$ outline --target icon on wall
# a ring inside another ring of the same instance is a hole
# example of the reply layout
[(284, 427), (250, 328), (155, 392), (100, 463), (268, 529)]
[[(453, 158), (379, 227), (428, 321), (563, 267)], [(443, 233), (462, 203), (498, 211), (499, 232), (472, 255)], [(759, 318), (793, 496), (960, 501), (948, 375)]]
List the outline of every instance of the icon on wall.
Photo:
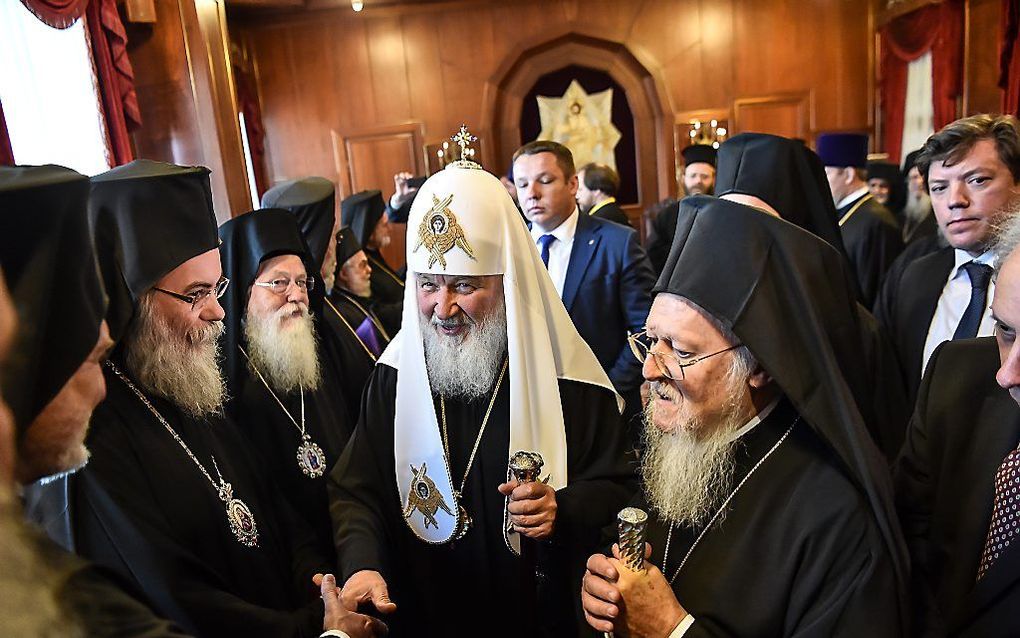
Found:
[(563, 144), (571, 150), (576, 167), (593, 161), (616, 169), (615, 148), (621, 138), (621, 133), (612, 123), (613, 88), (590, 94), (574, 79), (561, 97), (536, 96), (541, 124), (541, 131), (537, 139), (552, 140)]

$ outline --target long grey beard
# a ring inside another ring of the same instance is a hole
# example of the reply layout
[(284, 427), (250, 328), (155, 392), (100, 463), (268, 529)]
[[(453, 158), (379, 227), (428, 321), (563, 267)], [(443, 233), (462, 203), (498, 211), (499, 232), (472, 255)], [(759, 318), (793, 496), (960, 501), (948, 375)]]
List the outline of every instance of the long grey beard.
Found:
[[(275, 392), (289, 393), (299, 389), (316, 390), (321, 382), (321, 368), (318, 354), (315, 327), (307, 305), (289, 303), (268, 317), (263, 317), (248, 311), (244, 327), (244, 332), (248, 347), (247, 352), (250, 359), (250, 365), (257, 369)], [(296, 305), (303, 314), (284, 330), (281, 319), (295, 310)]]
[[(447, 397), (458, 397), (470, 401), (486, 396), (493, 386), (507, 348), (507, 330), (505, 310), (500, 309), (490, 320), (475, 323), (462, 314), (459, 319), (443, 321), (434, 316), (429, 320), (421, 319), (427, 370), (432, 391)], [(469, 325), (469, 330), (464, 337), (449, 337), (438, 332), (438, 325)]]
[[(744, 423), (735, 403), (726, 405), (722, 414), (711, 423), (697, 418), (686, 410), (686, 404), (674, 387), (664, 384), (659, 387), (660, 391), (681, 402), (671, 431), (664, 433), (655, 426), (652, 417), (655, 410), (656, 399), (653, 391), (644, 413), (644, 438), (645, 446), (640, 469), (647, 500), (654, 512), (663, 520), (683, 526), (700, 527), (707, 523), (732, 490), (735, 465), (735, 453), (740, 440), (732, 440), (733, 435)], [(740, 379), (731, 374), (727, 378), (727, 387), (721, 390), (725, 396), (738, 396)], [(725, 511), (719, 517), (725, 518)]]
[(920, 193), (916, 196), (909, 196), (903, 212), (905, 218), (912, 223), (916, 223), (924, 219), (926, 215), (932, 212), (931, 200), (928, 194), (924, 193)]
[(153, 314), (150, 297), (143, 297), (139, 307), (139, 314), (126, 341), (125, 366), (138, 382), (150, 391), (169, 400), (190, 416), (200, 418), (221, 413), (226, 396), (226, 385), (220, 368), (221, 350), (219, 339), (224, 329), (222, 322), (209, 323), (199, 329), (182, 334), (170, 326), (165, 319)]

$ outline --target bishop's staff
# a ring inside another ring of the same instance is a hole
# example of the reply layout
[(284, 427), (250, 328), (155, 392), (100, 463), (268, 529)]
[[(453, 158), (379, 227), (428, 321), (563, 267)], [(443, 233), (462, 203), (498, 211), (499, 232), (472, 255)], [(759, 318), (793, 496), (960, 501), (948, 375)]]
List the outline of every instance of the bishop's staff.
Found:
[[(618, 544), (621, 562), (629, 570), (636, 573), (645, 573), (644, 556), (648, 517), (646, 512), (638, 508), (628, 507), (620, 511), (618, 515)], [(605, 638), (609, 638), (613, 636), (612, 632), (604, 632)]]
[[(522, 607), (534, 618), (537, 604), (536, 579), (537, 559), (535, 542), (519, 533), (520, 557), (520, 574), (519, 585), (523, 603)], [(544, 462), (542, 456), (538, 452), (524, 451), (518, 451), (511, 456), (508, 466), (510, 474), (521, 484), (530, 483), (539, 479)]]

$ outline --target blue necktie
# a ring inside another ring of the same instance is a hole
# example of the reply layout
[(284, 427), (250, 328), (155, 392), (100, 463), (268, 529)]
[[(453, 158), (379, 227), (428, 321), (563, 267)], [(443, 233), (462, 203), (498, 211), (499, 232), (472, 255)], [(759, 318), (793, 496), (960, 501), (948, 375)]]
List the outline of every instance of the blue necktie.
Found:
[(553, 242), (556, 241), (556, 237), (550, 234), (545, 234), (540, 237), (538, 241), (540, 246), (540, 255), (543, 262), (548, 269), (550, 253), (550, 247)]
[(953, 340), (971, 338), (976, 336), (986, 309), (988, 289), (993, 269), (987, 265), (972, 261), (960, 266), (968, 274), (972, 287), (971, 298), (953, 335)]

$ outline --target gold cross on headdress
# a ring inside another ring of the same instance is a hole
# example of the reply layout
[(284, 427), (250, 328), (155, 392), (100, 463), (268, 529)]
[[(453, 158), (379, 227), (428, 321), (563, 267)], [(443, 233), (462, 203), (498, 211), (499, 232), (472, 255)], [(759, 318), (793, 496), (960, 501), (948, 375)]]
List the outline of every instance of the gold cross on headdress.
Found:
[(477, 141), (477, 137), (469, 133), (466, 125), (462, 124), (458, 133), (452, 136), (451, 137), (451, 141), (455, 142), (460, 148), (460, 159), (466, 159), (470, 156), (468, 150), (471, 143)]
[(471, 143), (477, 141), (478, 138), (469, 132), (466, 125), (462, 124), (458, 133), (449, 138), (460, 147), (460, 155), (458, 160), (448, 165), (458, 168), (468, 168), (479, 169), (482, 167), (474, 161), (475, 150), (469, 147)]

